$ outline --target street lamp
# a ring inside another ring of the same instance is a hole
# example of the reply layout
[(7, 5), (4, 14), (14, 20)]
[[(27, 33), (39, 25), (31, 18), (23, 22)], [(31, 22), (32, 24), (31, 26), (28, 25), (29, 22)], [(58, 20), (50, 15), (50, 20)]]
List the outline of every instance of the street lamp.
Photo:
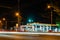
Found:
[(0, 19), (0, 29), (2, 29), (2, 21)]
[(7, 23), (6, 18), (3, 18), (3, 23), (4, 23), (6, 27), (4, 28), (7, 28)]
[(18, 11), (16, 14), (17, 18), (19, 15)]
[(49, 5), (46, 7), (49, 9), (51, 9), (51, 26), (52, 24), (52, 7), (53, 6)]
[(3, 18), (4, 21), (7, 19)]
[(18, 26), (19, 28), (22, 17), (20, 15), (20, 6), (19, 8), (20, 5), (19, 4), (20, 0), (17, 0), (17, 4), (18, 2), (17, 6), (18, 8), (17, 9), (18, 13), (17, 11), (15, 15), (17, 16), (18, 22)]
[(18, 12), (15, 14), (17, 16), (18, 22), (18, 27), (19, 25), (19, 16), (20, 16)]
[(51, 7), (51, 5), (48, 5), (47, 8), (50, 9)]

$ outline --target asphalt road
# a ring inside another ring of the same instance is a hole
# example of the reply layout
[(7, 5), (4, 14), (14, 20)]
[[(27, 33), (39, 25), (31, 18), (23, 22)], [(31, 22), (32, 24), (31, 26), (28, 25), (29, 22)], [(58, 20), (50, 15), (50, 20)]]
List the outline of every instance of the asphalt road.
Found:
[(16, 34), (12, 35), (0, 35), (0, 40), (60, 40), (60, 36), (56, 36), (55, 34), (55, 36), (49, 35), (42, 35), (38, 34), (40, 35), (36, 34), (35, 35), (29, 34), (23, 34), (25, 35), (21, 34)]

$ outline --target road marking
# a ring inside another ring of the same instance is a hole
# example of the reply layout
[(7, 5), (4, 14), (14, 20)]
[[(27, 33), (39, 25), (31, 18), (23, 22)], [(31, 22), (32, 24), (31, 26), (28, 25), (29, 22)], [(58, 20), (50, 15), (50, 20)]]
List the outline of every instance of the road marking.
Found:
[(0, 32), (0, 34), (36, 34), (47, 35), (56, 35), (60, 36), (60, 33), (43, 33), (31, 32)]

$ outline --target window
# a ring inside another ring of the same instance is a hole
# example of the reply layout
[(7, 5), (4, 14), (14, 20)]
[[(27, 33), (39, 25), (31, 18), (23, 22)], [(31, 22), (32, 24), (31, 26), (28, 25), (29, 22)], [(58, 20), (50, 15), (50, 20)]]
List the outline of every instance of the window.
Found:
[(40, 26), (37, 26), (37, 28), (40, 28)]

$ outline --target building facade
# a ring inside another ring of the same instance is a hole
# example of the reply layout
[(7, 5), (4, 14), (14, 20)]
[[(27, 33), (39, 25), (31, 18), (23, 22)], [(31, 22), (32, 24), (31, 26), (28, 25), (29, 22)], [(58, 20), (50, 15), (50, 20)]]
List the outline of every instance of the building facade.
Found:
[(58, 29), (55, 24), (50, 25), (52, 24), (47, 24), (35, 23), (28, 23), (30, 24), (20, 26), (20, 30), (22, 31), (29, 32), (50, 32), (48, 31), (53, 32), (58, 32), (59, 31), (60, 32), (60, 30), (59, 30)]

